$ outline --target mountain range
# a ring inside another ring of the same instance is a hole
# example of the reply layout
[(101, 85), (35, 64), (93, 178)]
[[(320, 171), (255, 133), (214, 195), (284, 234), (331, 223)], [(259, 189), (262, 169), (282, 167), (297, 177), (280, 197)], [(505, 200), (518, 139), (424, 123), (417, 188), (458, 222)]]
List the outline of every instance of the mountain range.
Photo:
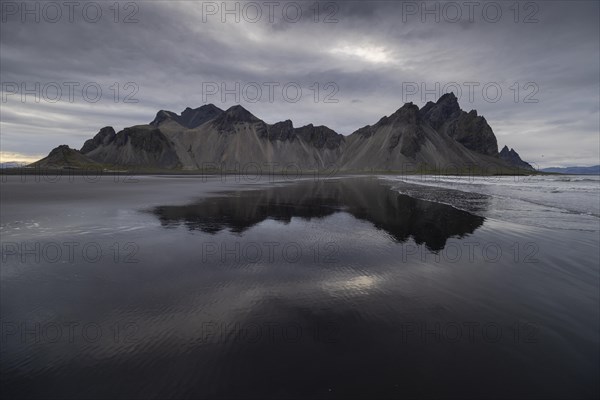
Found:
[(14, 161), (8, 161), (6, 162), (0, 162), (0, 169), (20, 168), (28, 164), (24, 162)]
[(55, 148), (47, 157), (32, 164), (36, 167), (80, 168), (92, 166), (140, 168), (163, 170), (214, 170), (235, 171), (252, 162), (261, 167), (268, 164), (275, 170), (293, 167), (303, 170), (316, 170), (333, 167), (344, 171), (367, 172), (443, 169), (452, 172), (474, 167), (489, 172), (510, 172), (516, 169), (534, 171), (530, 165), (522, 161), (514, 150), (506, 148), (499, 152), (496, 138), (486, 119), (474, 110), (467, 112), (461, 110), (456, 95), (449, 93), (440, 97), (437, 102), (429, 102), (421, 109), (412, 103), (407, 103), (391, 115), (382, 117), (376, 124), (364, 126), (346, 137), (325, 126), (307, 125), (295, 128), (289, 119), (269, 125), (238, 104), (224, 111), (211, 103), (195, 109), (187, 108), (180, 114), (164, 110), (159, 111), (149, 124), (132, 126), (117, 132), (110, 126), (104, 127), (92, 138), (86, 141), (79, 151), (64, 145)]
[(595, 166), (583, 167), (576, 166), (570, 167), (551, 167), (542, 169), (540, 170), (544, 172), (555, 173), (567, 174), (578, 175), (600, 175), (600, 164)]

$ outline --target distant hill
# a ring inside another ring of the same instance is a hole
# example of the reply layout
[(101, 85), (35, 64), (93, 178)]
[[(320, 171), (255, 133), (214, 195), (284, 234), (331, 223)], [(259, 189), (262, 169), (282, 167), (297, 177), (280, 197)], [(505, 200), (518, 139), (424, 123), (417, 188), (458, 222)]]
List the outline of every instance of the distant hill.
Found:
[(48, 156), (34, 163), (30, 164), (30, 167), (47, 168), (60, 168), (81, 169), (93, 167), (99, 167), (102, 165), (88, 158), (77, 150), (73, 149), (66, 145), (61, 145), (51, 151)]
[(541, 169), (542, 172), (559, 173), (563, 174), (580, 175), (600, 175), (600, 164), (595, 166), (585, 167), (552, 167)]
[(0, 164), (0, 169), (19, 168), (24, 166), (28, 163), (23, 162), (13, 161), (9, 161), (5, 162), (1, 162)]
[(445, 169), (449, 172), (480, 170), (492, 173), (523, 171), (533, 171), (530, 165), (522, 161), (515, 151), (511, 150), (506, 154), (498, 152), (497, 140), (487, 121), (474, 110), (467, 112), (461, 110), (455, 95), (448, 92), (436, 102), (428, 102), (422, 109), (411, 103), (406, 104), (389, 116), (385, 116), (373, 125), (368, 125), (347, 136), (342, 135), (325, 126), (307, 125), (295, 128), (289, 119), (269, 125), (238, 104), (224, 111), (210, 103), (195, 109), (187, 108), (180, 115), (161, 109), (151, 123), (129, 127), (117, 132), (110, 125), (103, 128), (78, 151), (61, 146), (53, 150), (49, 156), (33, 165), (71, 168), (95, 164), (104, 166), (178, 170), (195, 170), (216, 169), (228, 171), (237, 171), (249, 165), (284, 170), (291, 167), (306, 171), (334, 167), (342, 171), (370, 172), (419, 170), (424, 171)]

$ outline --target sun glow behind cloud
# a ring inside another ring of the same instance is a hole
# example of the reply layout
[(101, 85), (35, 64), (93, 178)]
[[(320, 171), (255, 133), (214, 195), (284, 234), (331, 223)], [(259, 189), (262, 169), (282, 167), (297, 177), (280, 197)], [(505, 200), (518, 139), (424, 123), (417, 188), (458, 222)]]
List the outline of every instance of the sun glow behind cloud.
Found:
[(22, 163), (26, 164), (34, 162), (44, 157), (44, 155), (28, 155), (20, 153), (14, 152), (8, 152), (0, 151), (0, 162), (15, 162)]
[(346, 45), (341, 47), (335, 48), (330, 51), (333, 54), (335, 54), (357, 58), (363, 61), (376, 64), (393, 62), (393, 60), (389, 52), (384, 47), (364, 46), (356, 46)]

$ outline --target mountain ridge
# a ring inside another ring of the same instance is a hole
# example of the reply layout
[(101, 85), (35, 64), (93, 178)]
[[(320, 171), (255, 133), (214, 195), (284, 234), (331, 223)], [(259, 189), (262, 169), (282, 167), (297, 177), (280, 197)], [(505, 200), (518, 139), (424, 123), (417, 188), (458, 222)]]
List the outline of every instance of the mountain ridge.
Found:
[(516, 167), (533, 171), (530, 165), (522, 161), (516, 152), (510, 157), (501, 157), (493, 131), (483, 116), (479, 116), (475, 110), (468, 112), (462, 110), (455, 95), (449, 92), (435, 102), (429, 102), (421, 109), (413, 103), (407, 103), (388, 116), (383, 117), (373, 125), (367, 125), (346, 136), (340, 134), (326, 126), (309, 124), (298, 128), (288, 119), (269, 125), (239, 104), (223, 110), (210, 103), (194, 109), (188, 107), (179, 114), (161, 109), (150, 124), (132, 126), (117, 132), (109, 126), (103, 128), (82, 146), (80, 153), (96, 163), (104, 165), (165, 169), (202, 170), (208, 165), (227, 170), (251, 163), (294, 167), (307, 170), (334, 167), (340, 170), (355, 171), (393, 171), (404, 170), (407, 164), (424, 169), (443, 165), (462, 170), (471, 166), (494, 169), (499, 171)]

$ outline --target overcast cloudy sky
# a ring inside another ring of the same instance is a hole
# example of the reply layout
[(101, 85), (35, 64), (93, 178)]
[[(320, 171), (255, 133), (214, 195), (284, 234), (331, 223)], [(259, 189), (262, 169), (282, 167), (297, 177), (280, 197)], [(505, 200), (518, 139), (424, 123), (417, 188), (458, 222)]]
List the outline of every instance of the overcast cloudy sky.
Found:
[(291, 118), (296, 127), (306, 124), (325, 125), (346, 135), (393, 112), (409, 100), (421, 107), (428, 100), (434, 101), (445, 91), (455, 91), (464, 110), (475, 109), (489, 121), (501, 146), (514, 147), (523, 158), (539, 167), (598, 164), (600, 155), (599, 1), (400, 2), (226, 2), (167, 1), (105, 2), (13, 2), (1, 1), (0, 64), (2, 99), (0, 114), (0, 140), (2, 161), (36, 159), (63, 143), (78, 148), (103, 126), (112, 125), (117, 131), (127, 126), (151, 122), (159, 108), (177, 112), (211, 102), (224, 109), (239, 103), (268, 123)]

